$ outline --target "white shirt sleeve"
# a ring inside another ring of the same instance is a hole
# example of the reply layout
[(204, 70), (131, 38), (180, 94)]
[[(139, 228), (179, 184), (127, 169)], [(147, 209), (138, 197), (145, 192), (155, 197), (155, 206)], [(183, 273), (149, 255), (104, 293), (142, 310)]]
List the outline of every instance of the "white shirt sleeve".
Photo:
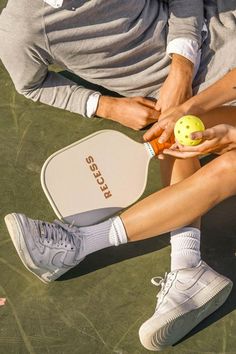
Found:
[(86, 117), (89, 118), (93, 117), (95, 114), (97, 109), (99, 98), (102, 95), (98, 92), (95, 92), (89, 95), (86, 105)]
[(63, 3), (64, 0), (44, 0), (44, 2), (45, 2), (51, 6), (55, 8), (59, 8), (62, 7)]
[(185, 38), (177, 38), (169, 42), (169, 43), (167, 47), (167, 54), (171, 55), (175, 53), (183, 56), (189, 60), (195, 65), (196, 64), (199, 50), (199, 47), (197, 41), (191, 39)]

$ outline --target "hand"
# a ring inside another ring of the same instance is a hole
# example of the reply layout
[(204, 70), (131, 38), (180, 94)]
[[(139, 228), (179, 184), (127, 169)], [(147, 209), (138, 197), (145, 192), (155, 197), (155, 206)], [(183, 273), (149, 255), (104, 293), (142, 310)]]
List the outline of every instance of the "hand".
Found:
[(205, 139), (202, 143), (196, 146), (184, 146), (178, 143), (174, 144), (170, 149), (165, 149), (162, 154), (170, 155), (177, 158), (183, 158), (181, 159), (191, 158), (196, 156), (203, 155), (210, 153), (222, 154), (226, 152), (236, 148), (236, 128), (230, 125), (224, 124), (220, 124), (201, 132), (195, 132), (191, 134), (191, 139)]
[(192, 62), (182, 56), (177, 54), (172, 54), (172, 61), (170, 70), (169, 74), (162, 87), (160, 91), (159, 99), (157, 101), (156, 105), (156, 109), (163, 113), (168, 109), (176, 106), (184, 102), (192, 96), (192, 83), (193, 71), (194, 67)]
[(149, 99), (141, 97), (123, 98), (117, 98), (105, 96), (101, 96), (99, 100), (98, 107), (96, 113), (98, 116), (116, 121), (127, 127), (131, 128), (135, 130), (139, 130), (157, 121), (159, 117), (160, 113), (155, 110), (155, 102)]
[(187, 114), (187, 112), (185, 109), (184, 105), (179, 105), (179, 106), (166, 110), (165, 112), (161, 114), (157, 123), (153, 124), (151, 128), (147, 130), (143, 137), (145, 141), (149, 141), (155, 138), (159, 137), (158, 142), (163, 143), (167, 141), (173, 133), (174, 127), (177, 120), (181, 117)]
[(190, 97), (192, 96), (192, 84), (193, 64), (187, 59), (177, 54), (173, 54), (172, 65), (168, 77), (162, 87), (160, 93), (160, 97), (156, 104), (155, 108), (161, 112), (158, 122), (151, 127), (144, 135), (143, 137), (145, 141), (149, 141), (159, 136), (158, 142), (163, 143), (167, 141), (173, 133), (175, 122), (181, 117), (187, 113), (187, 109), (183, 103)]

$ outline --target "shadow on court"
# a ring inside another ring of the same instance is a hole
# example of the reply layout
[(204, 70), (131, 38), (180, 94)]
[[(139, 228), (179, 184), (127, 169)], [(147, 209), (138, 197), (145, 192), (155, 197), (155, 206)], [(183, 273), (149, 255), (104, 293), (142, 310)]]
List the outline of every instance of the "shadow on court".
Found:
[[(236, 197), (232, 197), (214, 208), (203, 218), (202, 227), (202, 239), (201, 243), (202, 251), (202, 257), (213, 269), (229, 278), (236, 284), (236, 259), (235, 255), (236, 245), (236, 216), (235, 212), (236, 208)], [(234, 285), (231, 293), (225, 304), (214, 313), (207, 318), (196, 327), (184, 338), (179, 342), (182, 342), (216, 322), (223, 318), (228, 314), (233, 313), (236, 307), (236, 287)], [(233, 335), (233, 327), (229, 326), (226, 330), (228, 335)], [(236, 353), (234, 351), (230, 351), (232, 353)]]
[[(96, 131), (103, 129), (116, 129), (141, 142), (142, 132), (134, 132), (116, 123), (95, 118), (89, 120), (74, 114), (29, 101), (17, 94), (5, 69), (0, 65), (1, 92), (0, 97), (0, 203), (0, 298), (6, 297), (6, 305), (0, 307), (0, 354), (145, 354), (149, 353), (139, 344), (138, 333), (139, 327), (154, 311), (158, 289), (150, 284), (150, 278), (169, 272), (170, 262), (169, 234), (143, 241), (103, 250), (89, 256), (78, 266), (50, 285), (45, 285), (24, 268), (9, 238), (3, 219), (6, 214), (13, 212), (20, 212), (36, 219), (52, 221), (55, 216), (43, 193), (40, 183), (40, 170), (45, 160), (54, 152)], [(236, 198), (231, 198), (212, 210), (203, 218), (202, 253), (203, 259), (217, 271), (227, 276), (236, 283), (236, 263), (235, 259), (236, 239)], [(236, 353), (235, 320), (236, 291), (234, 287), (229, 299), (220, 309), (200, 324), (179, 343), (172, 348), (166, 349), (165, 354), (209, 354)], [(161, 188), (158, 161), (151, 161), (148, 184), (144, 196)], [(66, 76), (84, 85), (84, 80), (76, 78), (71, 73), (62, 72)], [(0, 10), (7, 1), (0, 0)], [(103, 93), (110, 94), (109, 90)]]
[(102, 250), (90, 255), (79, 265), (61, 277), (58, 281), (62, 281), (73, 278), (78, 277), (108, 266), (114, 264), (121, 262), (128, 259), (137, 257), (153, 252), (157, 251), (165, 247), (169, 244), (169, 235), (167, 234), (158, 237), (140, 242), (135, 242), (128, 244), (122, 245), (118, 247), (113, 247), (108, 249)]
[[(39, 177), (41, 168), (48, 155), (99, 129), (116, 129), (141, 142), (142, 132), (137, 133), (122, 127), (118, 124), (94, 118), (89, 121), (76, 115), (31, 102), (16, 94), (8, 76), (4, 69), (0, 67), (0, 74), (4, 87), (0, 99), (0, 118), (1, 122), (0, 157), (1, 170), (0, 181), (1, 206), (0, 241), (0, 297), (7, 297), (6, 305), (0, 308), (0, 354), (16, 353), (81, 354), (137, 354), (148, 353), (140, 345), (137, 334), (140, 325), (153, 313), (158, 289), (150, 285), (150, 278), (169, 272), (170, 258), (169, 235), (165, 235), (141, 242), (110, 248), (88, 256), (83, 262), (59, 280), (49, 285), (44, 284), (26, 270), (19, 259), (10, 240), (3, 221), (4, 215), (11, 212), (21, 212), (33, 218), (51, 221), (55, 216), (43, 193)], [(203, 219), (202, 253), (204, 259), (218, 271), (235, 281), (235, 255), (236, 237), (235, 198), (231, 198), (209, 212)], [(232, 348), (236, 348), (235, 331), (235, 288), (229, 299), (220, 309), (197, 327), (176, 346), (165, 351), (165, 353), (189, 354), (212, 353), (221, 353), (224, 345), (224, 352), (232, 353)], [(151, 161), (148, 184), (144, 196), (161, 188), (158, 161)]]

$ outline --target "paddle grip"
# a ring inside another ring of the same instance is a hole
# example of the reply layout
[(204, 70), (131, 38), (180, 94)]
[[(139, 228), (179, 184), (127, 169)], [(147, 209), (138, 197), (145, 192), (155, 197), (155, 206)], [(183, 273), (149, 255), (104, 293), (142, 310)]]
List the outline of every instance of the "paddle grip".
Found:
[(164, 149), (167, 149), (175, 143), (175, 139), (173, 133), (170, 138), (164, 143), (159, 143), (157, 138), (154, 139), (149, 142), (151, 145), (156, 155), (160, 154)]

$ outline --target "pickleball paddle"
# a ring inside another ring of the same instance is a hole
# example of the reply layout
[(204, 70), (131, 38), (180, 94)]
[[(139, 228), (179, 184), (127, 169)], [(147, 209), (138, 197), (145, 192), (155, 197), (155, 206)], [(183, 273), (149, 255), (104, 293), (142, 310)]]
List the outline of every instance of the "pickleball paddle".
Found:
[(151, 158), (174, 143), (173, 138), (164, 144), (159, 144), (156, 138), (152, 142), (141, 143), (137, 142), (128, 137), (124, 134), (113, 130), (101, 130), (56, 152), (47, 159), (43, 166), (41, 173), (41, 181), (43, 189), (58, 218), (68, 223), (80, 226), (95, 224), (107, 218), (132, 204), (140, 198), (144, 191), (146, 186), (149, 162)]

